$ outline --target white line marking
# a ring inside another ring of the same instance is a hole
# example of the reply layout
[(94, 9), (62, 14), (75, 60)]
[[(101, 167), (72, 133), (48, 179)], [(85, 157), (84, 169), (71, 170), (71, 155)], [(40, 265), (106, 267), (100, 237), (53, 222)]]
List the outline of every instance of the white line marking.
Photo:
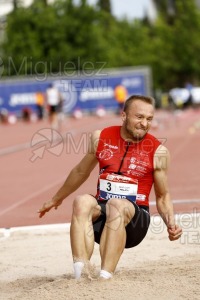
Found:
[(1, 238), (0, 236), (0, 241), (3, 241), (7, 239), (11, 236), (12, 233), (17, 232), (34, 232), (36, 235), (38, 231), (40, 234), (42, 230), (44, 232), (52, 230), (59, 230), (59, 231), (63, 229), (64, 230), (67, 232), (69, 232), (70, 227), (71, 223), (60, 223), (58, 224), (50, 224), (42, 225), (26, 226), (20, 227), (4, 228), (0, 228), (0, 234), (4, 235)]
[[(5, 213), (9, 212), (19, 206), (29, 201), (33, 198), (38, 196), (44, 192), (45, 192), (51, 188), (59, 184), (66, 179), (62, 177), (62, 179), (60, 179), (52, 184), (47, 185), (43, 188), (36, 192), (31, 194), (23, 199), (17, 202), (0, 212), (0, 216), (4, 215)], [(17, 151), (19, 151), (15, 149), (19, 149), (21, 150), (26, 149), (21, 147), (25, 147), (28, 148), (30, 147), (30, 143), (24, 143), (26, 144), (17, 145), (12, 147), (4, 148), (5, 149), (0, 150), (0, 155), (8, 154)], [(175, 204), (179, 203), (199, 203), (200, 201), (200, 199), (195, 199), (191, 200), (173, 200), (174, 205)], [(76, 129), (72, 129), (71, 132), (74, 136), (83, 131), (83, 128), (80, 129), (82, 130)], [(91, 123), (85, 126), (84, 129), (85, 130), (89, 127), (90, 130), (91, 128)], [(155, 206), (157, 202), (153, 201), (151, 203), (150, 201), (150, 206)], [(99, 124), (103, 123), (106, 121), (104, 120), (100, 120)], [(3, 150), (5, 151), (7, 148), (8, 152), (7, 153), (5, 152), (4, 154)]]
[[(193, 203), (200, 203), (200, 199), (180, 199), (178, 200), (172, 200), (173, 204), (183, 204), (188, 203), (186, 204), (190, 203), (188, 204)], [(154, 206), (156, 205), (156, 201), (150, 201), (150, 206)]]
[(28, 143), (20, 144), (13, 146), (8, 147), (1, 149), (0, 150), (0, 156), (1, 156), (17, 152), (23, 150), (30, 148), (30, 142)]
[[(0, 156), (2, 156), (14, 153), (20, 151), (30, 148), (31, 148), (31, 141), (26, 143), (11, 146), (4, 148), (0, 149)], [(75, 137), (78, 133), (82, 133), (83, 131), (84, 130), (91, 129), (91, 122), (89, 119), (89, 124), (88, 124), (84, 127), (74, 129), (70, 130), (70, 133), (74, 135)], [(100, 126), (106, 123), (107, 125), (105, 126), (108, 126), (109, 121), (112, 121), (109, 123), (113, 124), (113, 121), (116, 119), (112, 118), (114, 119), (102, 119), (100, 120), (96, 119), (99, 121), (98, 123)], [(62, 133), (61, 135), (63, 138), (64, 139), (66, 135), (66, 131), (65, 133)], [(36, 132), (42, 129), (42, 128), (36, 131)], [(96, 121), (95, 124), (97, 123)]]
[[(0, 216), (1, 216), (21, 205), (29, 201), (33, 198), (38, 196), (44, 192), (45, 192), (51, 188), (59, 184), (63, 181), (64, 183), (65, 178), (61, 177), (63, 178), (58, 180), (59, 181), (54, 182), (51, 184), (47, 185), (41, 189), (34, 193), (33, 193), (19, 201), (16, 202), (12, 205), (5, 209), (0, 212)], [(78, 133), (83, 132), (83, 128), (79, 129), (81, 130), (77, 129), (72, 129), (71, 132), (75, 137)], [(89, 124), (87, 124), (84, 128), (84, 130), (91, 129), (91, 123)], [(105, 122), (105, 120), (102, 120), (98, 123), (100, 124)], [(28, 144), (24, 144), (22, 145), (26, 145)], [(9, 148), (11, 148), (10, 146)], [(30, 144), (29, 145), (30, 147)]]
[[(41, 231), (46, 231), (44, 232), (55, 230), (59, 230), (59, 232), (62, 228), (67, 233), (69, 233), (71, 223), (59, 223), (55, 224), (38, 225), (30, 226), (17, 227), (7, 228), (0, 228), (0, 234), (4, 235), (0, 239), (0, 241), (6, 240), (10, 237), (12, 233), (17, 232), (33, 232), (37, 235), (37, 232), (41, 233)], [(200, 218), (200, 213), (183, 213), (181, 214), (175, 214), (175, 219), (179, 221), (180, 221), (180, 223), (185, 221), (185, 216), (189, 217), (187, 218), (188, 222), (192, 220), (190, 219), (194, 219), (196, 220)], [(155, 224), (158, 221), (159, 225), (162, 220), (162, 219), (159, 215), (157, 216), (151, 216), (151, 223)]]

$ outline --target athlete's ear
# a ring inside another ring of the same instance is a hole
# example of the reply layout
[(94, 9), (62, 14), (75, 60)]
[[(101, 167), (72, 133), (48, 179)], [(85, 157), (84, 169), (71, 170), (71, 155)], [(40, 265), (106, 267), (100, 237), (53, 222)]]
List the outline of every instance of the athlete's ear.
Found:
[(123, 123), (126, 119), (126, 113), (124, 112), (123, 111), (121, 116)]

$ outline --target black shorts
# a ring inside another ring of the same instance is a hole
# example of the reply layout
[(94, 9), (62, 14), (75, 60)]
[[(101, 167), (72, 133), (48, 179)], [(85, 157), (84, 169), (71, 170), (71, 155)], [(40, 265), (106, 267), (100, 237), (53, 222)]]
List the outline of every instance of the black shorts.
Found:
[[(126, 243), (125, 248), (129, 248), (137, 246), (144, 238), (146, 236), (150, 223), (150, 216), (149, 212), (148, 207), (144, 206), (138, 206), (136, 203), (129, 201), (134, 205), (135, 209), (135, 214), (131, 221), (127, 224), (126, 229)], [(100, 242), (101, 235), (106, 221), (106, 206), (107, 200), (100, 201), (96, 200), (101, 207), (101, 214), (98, 219), (94, 222), (93, 223), (94, 234), (95, 238), (95, 242), (99, 244)]]
[(49, 105), (49, 114), (52, 114), (58, 112), (58, 105)]

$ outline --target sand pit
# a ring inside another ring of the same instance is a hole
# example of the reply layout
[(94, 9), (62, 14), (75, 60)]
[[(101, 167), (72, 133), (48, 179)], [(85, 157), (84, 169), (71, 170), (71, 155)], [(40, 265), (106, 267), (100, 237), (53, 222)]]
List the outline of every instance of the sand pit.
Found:
[(177, 216), (178, 222), (182, 225), (184, 232), (180, 240), (175, 242), (169, 242), (165, 227), (158, 217), (151, 220), (151, 225), (145, 240), (135, 248), (125, 250), (118, 265), (113, 279), (106, 281), (102, 281), (98, 279), (100, 268), (100, 261), (98, 245), (95, 245), (94, 253), (91, 260), (91, 264), (86, 269), (80, 281), (74, 280), (69, 235), (69, 224), (63, 224), (17, 228), (0, 231), (0, 299), (41, 300), (83, 299), (96, 300), (109, 299), (113, 300), (130, 299), (144, 300), (157, 299), (161, 300), (194, 299), (199, 299), (200, 295), (199, 279), (200, 275), (200, 215), (188, 215)]

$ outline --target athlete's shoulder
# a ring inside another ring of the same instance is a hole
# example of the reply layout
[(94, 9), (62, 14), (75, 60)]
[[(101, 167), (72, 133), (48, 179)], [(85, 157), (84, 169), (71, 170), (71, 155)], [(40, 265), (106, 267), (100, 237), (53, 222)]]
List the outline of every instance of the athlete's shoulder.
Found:
[(95, 145), (98, 144), (98, 140), (99, 141), (102, 130), (96, 130), (94, 131), (93, 131), (90, 137), (91, 143)]
[(101, 130), (96, 130), (92, 132), (89, 136), (89, 143), (88, 152), (91, 153), (95, 153), (98, 145), (101, 133)]
[(155, 155), (158, 156), (162, 156), (169, 157), (170, 154), (168, 148), (165, 146), (161, 144), (160, 144), (156, 150)]
[(170, 161), (170, 155), (168, 150), (164, 145), (160, 145), (157, 149), (154, 156), (154, 170), (168, 169), (168, 168)]

